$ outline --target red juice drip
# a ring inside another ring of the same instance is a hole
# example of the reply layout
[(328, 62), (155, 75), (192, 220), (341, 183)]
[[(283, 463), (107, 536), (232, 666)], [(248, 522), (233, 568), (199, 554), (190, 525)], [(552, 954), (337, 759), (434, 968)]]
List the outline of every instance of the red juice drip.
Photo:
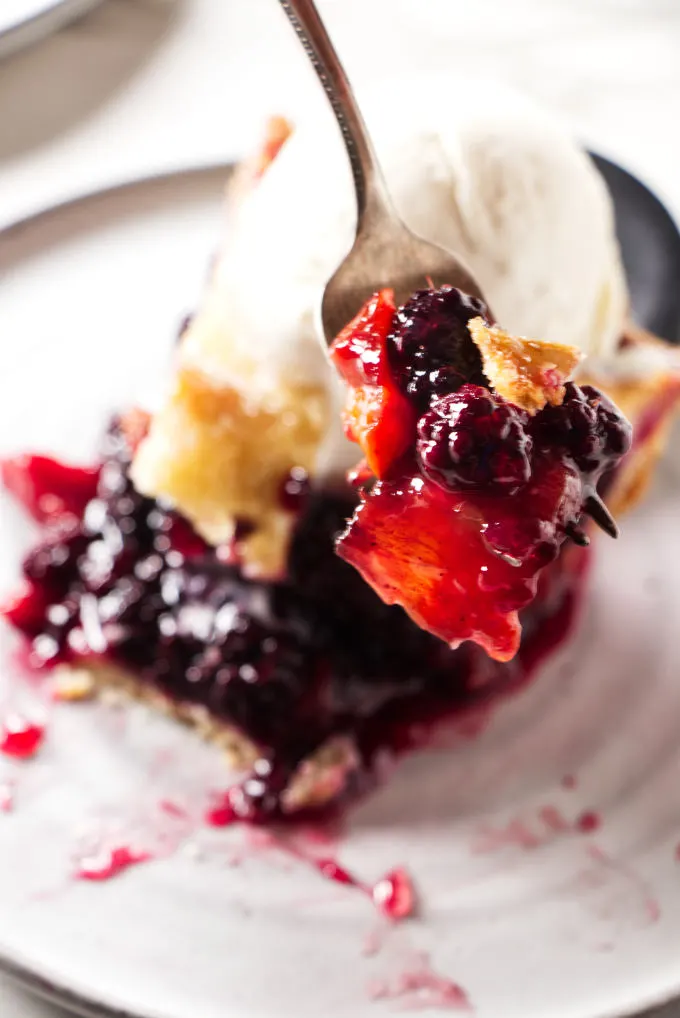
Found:
[(204, 814), (205, 823), (209, 826), (216, 827), (226, 827), (238, 822), (244, 822), (247, 818), (239, 816), (234, 807), (234, 789), (230, 788), (225, 792), (214, 796), (212, 804)]
[(51, 522), (68, 515), (77, 518), (81, 517), (88, 502), (95, 497), (99, 472), (98, 468), (86, 468), (68, 465), (50, 457), (37, 455), (22, 455), (0, 461), (0, 482), (26, 509), (32, 517), (40, 523)]
[(369, 994), (373, 1000), (401, 999), (404, 1007), (413, 1010), (419, 1009), (456, 1010), (471, 1011), (472, 1007), (468, 995), (459, 984), (445, 976), (440, 975), (431, 968), (426, 954), (417, 954), (413, 967), (407, 967), (393, 980), (380, 980), (373, 982), (369, 988)]
[[(370, 899), (378, 910), (389, 919), (398, 921), (411, 915), (415, 908), (415, 895), (411, 879), (405, 869), (399, 867), (392, 870), (372, 886), (356, 876), (330, 856), (319, 857), (307, 851), (297, 842), (285, 836), (272, 840), (272, 846), (283, 851), (316, 870), (325, 880), (358, 890)], [(210, 827), (226, 827), (237, 823), (256, 824), (258, 819), (242, 809), (242, 788), (237, 785), (216, 797), (203, 818)]]
[(99, 854), (90, 856), (81, 861), (75, 875), (77, 879), (95, 882), (100, 882), (108, 880), (118, 875), (130, 867), (150, 860), (154, 857), (148, 851), (136, 851), (127, 846), (121, 846), (103, 851)]
[(598, 813), (591, 811), (585, 811), (577, 817), (574, 825), (577, 831), (581, 833), (588, 834), (593, 833), (601, 827), (602, 820)]
[(14, 807), (14, 786), (8, 782), (0, 785), (0, 812), (8, 813), (12, 811)]
[(44, 726), (24, 718), (20, 714), (11, 713), (4, 721), (0, 722), (0, 752), (17, 759), (27, 759), (35, 755), (43, 742), (45, 731)]
[(387, 918), (398, 921), (414, 914), (416, 903), (415, 894), (412, 881), (407, 871), (399, 866), (388, 873), (372, 887), (372, 898), (377, 907)]
[(357, 888), (365, 892), (369, 889), (353, 875), (334, 860), (329, 858), (323, 859), (311, 859), (300, 856), (305, 861), (311, 863), (319, 872), (324, 878), (333, 882)]
[(239, 818), (235, 814), (231, 806), (227, 804), (223, 806), (218, 806), (211, 809), (206, 813), (206, 821), (210, 826), (219, 827), (227, 826), (237, 822)]
[(394, 921), (402, 920), (413, 914), (415, 907), (415, 895), (411, 879), (404, 868), (395, 868), (371, 886), (353, 874), (333, 859), (328, 857), (317, 858), (292, 844), (283, 841), (279, 846), (296, 858), (310, 865), (329, 881), (354, 888), (368, 897), (379, 911), (388, 918)]
[(558, 809), (552, 806), (544, 806), (539, 811), (538, 815), (540, 820), (548, 832), (556, 834), (561, 834), (569, 832), (570, 828), (569, 822), (565, 818)]
[(164, 799), (158, 803), (158, 807), (161, 812), (167, 816), (181, 820), (187, 818), (187, 811), (172, 800)]

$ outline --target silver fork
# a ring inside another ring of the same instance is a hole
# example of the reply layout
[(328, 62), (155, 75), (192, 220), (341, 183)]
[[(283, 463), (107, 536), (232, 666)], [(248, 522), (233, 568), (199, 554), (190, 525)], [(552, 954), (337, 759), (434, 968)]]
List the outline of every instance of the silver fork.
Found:
[(414, 291), (428, 286), (453, 285), (474, 296), (482, 297), (479, 285), (461, 260), (450, 252), (419, 237), (404, 224), (393, 204), (366, 125), (346, 74), (313, 0), (279, 0), (320, 80), (340, 127), (350, 161), (354, 182), (358, 212), (356, 237), (351, 250), (327, 283), (322, 297), (321, 318), (325, 342), (330, 343), (374, 292), (385, 286), (393, 287), (397, 304), (403, 303)]

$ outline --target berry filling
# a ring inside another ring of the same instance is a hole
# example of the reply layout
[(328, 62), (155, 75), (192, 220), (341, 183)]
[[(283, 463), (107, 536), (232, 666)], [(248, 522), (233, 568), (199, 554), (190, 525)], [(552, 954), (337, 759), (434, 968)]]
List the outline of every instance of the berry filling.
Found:
[(343, 416), (345, 432), (349, 439), (359, 444), (365, 456), (368, 468), (376, 477), (381, 477), (393, 462), (406, 452), (410, 443), (416, 416), (409, 400), (402, 394), (386, 360), (381, 354), (382, 337), (391, 326), (395, 313), (394, 299), (386, 290), (376, 295), (352, 322), (340, 333), (333, 345), (333, 357), (339, 371), (351, 387)]
[[(363, 449), (376, 483), (363, 471), (361, 501), (337, 545), (339, 555), (356, 568), (387, 604), (400, 604), (417, 624), (455, 648), (467, 639), (476, 642), (498, 661), (508, 661), (518, 652), (521, 631), (518, 612), (535, 597), (539, 572), (556, 558), (566, 537), (588, 542), (578, 523), (586, 511), (611, 530), (613, 525), (596, 493), (598, 483), (631, 447), (631, 428), (612, 403), (594, 388), (567, 381), (564, 371), (579, 360), (573, 349), (516, 339), (491, 326), (483, 304), (451, 287), (418, 292), (389, 318), (393, 298), (390, 290), (377, 293), (331, 347), (331, 357), (349, 388), (347, 415), (351, 415), (366, 376), (380, 380), (381, 393), (399, 389), (410, 408), (402, 412), (398, 406), (383, 417), (384, 399), (373, 400), (370, 456), (363, 436), (348, 428)], [(524, 407), (507, 399), (501, 388), (526, 399)], [(499, 377), (495, 387), (485, 378), (483, 368)]]
[[(108, 433), (90, 499), (77, 519), (70, 510), (81, 489), (79, 472), (56, 461), (21, 460), (27, 478), (11, 488), (21, 496), (30, 492), (29, 505), (48, 496), (65, 509), (49, 519), (39, 545), (24, 559), (24, 589), (4, 606), (5, 618), (26, 637), (32, 662), (40, 668), (59, 662), (114, 663), (136, 678), (141, 689), (161, 693), (173, 703), (204, 706), (216, 720), (238, 728), (261, 753), (252, 777), (233, 796), (239, 818), (259, 820), (289, 811), (285, 790), (301, 763), (334, 738), (350, 739), (357, 756), (345, 778), (331, 787), (339, 795), (366, 787), (376, 755), (422, 745), (429, 725), (450, 718), (516, 687), (564, 635), (572, 612), (576, 564), (563, 556), (546, 572), (541, 601), (523, 611), (524, 641), (515, 662), (497, 664), (470, 643), (455, 652), (414, 624), (400, 608), (387, 606), (348, 564), (335, 555), (334, 540), (354, 507), (351, 498), (308, 493), (304, 474), (294, 470), (282, 486), (299, 511), (285, 581), (273, 585), (243, 578), (237, 562), (200, 540), (184, 519), (161, 503), (137, 494), (128, 476), (136, 430), (122, 420)], [(25, 734), (18, 749), (27, 752)], [(444, 489), (431, 486), (445, 500)]]
[[(480, 353), (470, 339), (467, 323), (479, 317), (488, 320), (488, 312), (482, 302), (449, 285), (436, 289), (417, 291), (404, 305), (398, 308), (388, 326), (389, 336), (387, 355), (391, 374), (402, 391), (421, 413), (427, 409), (433, 395), (443, 395), (456, 391), (464, 382), (486, 385)], [(383, 299), (388, 299), (388, 291), (383, 291)]]
[(0, 465), (0, 479), (4, 487), (18, 499), (37, 522), (42, 523), (52, 519), (70, 517), (75, 520), (82, 515), (87, 504), (95, 495), (98, 477), (98, 470), (67, 466), (45, 456), (22, 456), (4, 460)]
[[(628, 448), (631, 433), (613, 405), (595, 389), (566, 381), (558, 365), (533, 365), (529, 388), (533, 401), (547, 378), (551, 404), (537, 413), (517, 404), (485, 379), (486, 355), (469, 331), (494, 332), (482, 305), (449, 287), (417, 294), (399, 310), (388, 290), (376, 295), (337, 339), (331, 355), (350, 388), (344, 426), (366, 457), (354, 474), (359, 493), (334, 496), (313, 491), (304, 470), (294, 467), (280, 483), (280, 503), (297, 518), (283, 581), (268, 583), (245, 578), (239, 564), (239, 543), (254, 526), (249, 519), (238, 520), (232, 548), (212, 548), (168, 504), (139, 495), (130, 479), (131, 459), (149, 424), (139, 411), (117, 420), (106, 436), (99, 468), (82, 470), (42, 456), (19, 457), (2, 464), (2, 480), (43, 528), (42, 540), (23, 560), (23, 586), (2, 608), (5, 617), (28, 641), (31, 663), (40, 668), (58, 663), (115, 664), (145, 689), (179, 707), (201, 705), (212, 719), (240, 732), (259, 756), (251, 777), (230, 791), (225, 816), (257, 821), (324, 803), (365, 786), (377, 755), (422, 745), (428, 725), (460, 714), (522, 683), (567, 630), (582, 560), (560, 547), (568, 534), (575, 536), (585, 500), (596, 500), (595, 486)], [(8, 740), (5, 751), (30, 753), (30, 731)], [(309, 794), (290, 795), (296, 781), (308, 784), (316, 767), (323, 773)], [(519, 392), (529, 377), (519, 370), (512, 383)]]

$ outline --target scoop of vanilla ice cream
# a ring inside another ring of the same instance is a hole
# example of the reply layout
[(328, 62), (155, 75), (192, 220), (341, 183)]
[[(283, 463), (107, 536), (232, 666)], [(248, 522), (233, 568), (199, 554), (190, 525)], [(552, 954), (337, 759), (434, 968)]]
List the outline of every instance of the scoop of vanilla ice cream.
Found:
[[(612, 352), (620, 335), (628, 300), (614, 232), (612, 208), (604, 183), (588, 158), (551, 116), (514, 91), (489, 82), (426, 77), (403, 79), (361, 99), (395, 205), (411, 229), (461, 255), (477, 277), (497, 320), (511, 333), (578, 345), (585, 353), (602, 358)], [(230, 358), (258, 361), (260, 385), (266, 390), (281, 375), (310, 381), (324, 379), (337, 405), (337, 389), (320, 347), (315, 320), (323, 286), (352, 244), (356, 220), (355, 202), (347, 156), (331, 112), (300, 123), (260, 182), (240, 204), (217, 269), (216, 283), (230, 312)], [(339, 470), (356, 459), (356, 449), (348, 448), (335, 413), (328, 441), (320, 452), (319, 472)]]

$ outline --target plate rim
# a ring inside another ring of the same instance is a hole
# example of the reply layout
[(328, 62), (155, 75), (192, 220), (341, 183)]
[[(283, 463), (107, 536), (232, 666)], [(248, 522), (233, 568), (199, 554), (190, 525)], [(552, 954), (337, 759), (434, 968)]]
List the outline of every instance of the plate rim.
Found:
[(218, 159), (218, 160), (165, 168), (154, 171), (128, 175), (110, 182), (96, 183), (76, 193), (59, 198), (55, 201), (40, 204), (27, 212), (22, 212), (19, 216), (0, 223), (0, 240), (10, 236), (15, 232), (30, 227), (42, 219), (57, 215), (88, 202), (133, 190), (137, 187), (170, 181), (177, 178), (209, 176), (214, 173), (225, 173), (224, 184), (239, 162), (234, 159)]
[[(136, 187), (191, 177), (198, 179), (220, 173), (225, 181), (237, 165), (234, 160), (219, 160), (165, 169), (131, 176), (115, 182), (89, 188), (74, 195), (41, 206), (15, 219), (0, 225), (0, 241), (20, 231), (92, 201), (133, 191)], [(149, 1014), (138, 1014), (106, 1003), (69, 987), (14, 957), (4, 947), (0, 952), (0, 973), (14, 986), (34, 997), (61, 1008), (80, 1018), (154, 1018)], [(4, 34), (0, 32), (0, 53)]]
[(34, 14), (26, 16), (19, 16), (16, 20), (0, 30), (0, 57), (6, 57), (20, 49), (31, 45), (64, 27), (70, 22), (84, 16), (100, 4), (103, 0), (50, 0), (49, 4)]
[[(0, 225), (0, 240), (51, 217), (90, 202), (131, 191), (138, 187), (188, 177), (199, 178), (221, 173), (228, 177), (237, 164), (232, 158), (163, 169), (149, 173), (141, 173), (110, 183), (94, 186), (71, 196), (43, 205), (14, 219)], [(43, 973), (11, 954), (6, 948), (0, 949), (0, 974), (9, 984), (33, 997), (60, 1008), (79, 1018), (158, 1018), (153, 1012), (133, 1012), (108, 1003), (69, 987), (50, 975)], [(657, 995), (652, 995), (644, 1006), (644, 1010), (604, 1011), (594, 1014), (592, 1018), (665, 1018), (660, 1010), (676, 1002), (680, 1005), (680, 981), (676, 989), (661, 989)], [(83, 14), (88, 6), (93, 7), (102, 0), (83, 0)], [(0, 56), (4, 55), (3, 44), (6, 32), (0, 30)], [(71, 0), (57, 0), (60, 7)]]
[[(159, 1018), (157, 1012), (134, 1012), (111, 1005), (62, 984), (59, 980), (35, 971), (31, 966), (12, 957), (3, 948), (0, 952), (0, 974), (13, 986), (33, 997), (65, 1010), (76, 1018)], [(644, 1010), (606, 1010), (593, 1014), (593, 1018), (672, 1018), (664, 1013), (667, 1007), (675, 1003), (680, 1004), (680, 995), (674, 990), (663, 989), (645, 1004)]]
[(81, 994), (54, 980), (35, 971), (29, 966), (9, 957), (6, 953), (0, 951), (0, 974), (8, 980), (11, 986), (17, 988), (33, 997), (65, 1010), (78, 1018), (150, 1018), (150, 1016), (138, 1014), (110, 1006), (91, 997)]

